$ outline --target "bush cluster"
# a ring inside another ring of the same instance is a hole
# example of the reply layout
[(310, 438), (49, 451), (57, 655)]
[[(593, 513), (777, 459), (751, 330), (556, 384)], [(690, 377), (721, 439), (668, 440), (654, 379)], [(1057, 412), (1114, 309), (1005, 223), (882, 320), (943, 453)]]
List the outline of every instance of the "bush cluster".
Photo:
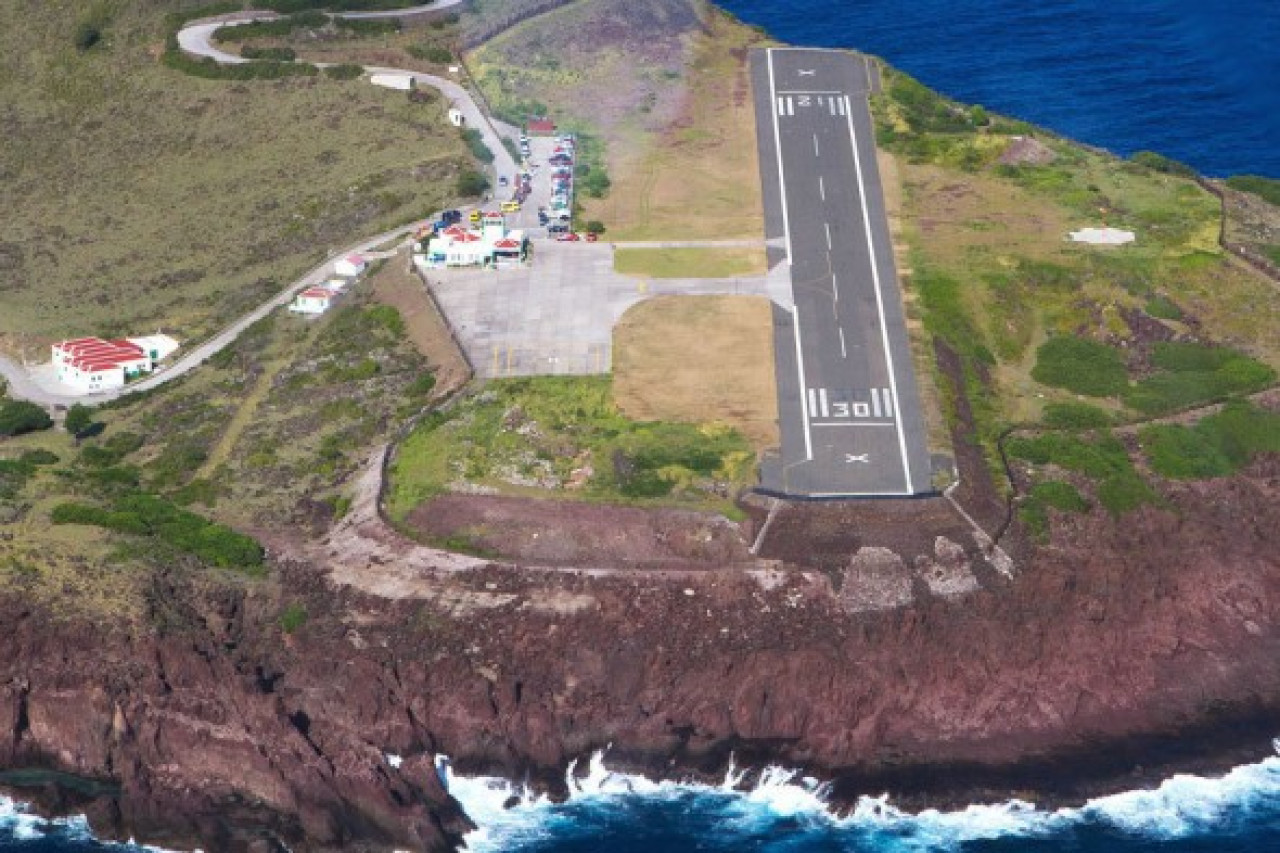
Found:
[(1056, 337), (1044, 342), (1037, 351), (1037, 360), (1031, 375), (1040, 384), (1062, 388), (1078, 394), (1097, 397), (1118, 396), (1128, 387), (1128, 376), (1124, 359), (1119, 351), (1107, 345), (1086, 339), (1071, 337)]
[(419, 45), (415, 44), (408, 47), (407, 52), (416, 59), (442, 65), (451, 63), (454, 59), (453, 52), (447, 47), (441, 45), (429, 44)]
[(465, 197), (476, 197), (482, 195), (489, 187), (489, 182), (483, 173), (471, 169), (460, 173), (457, 179), (456, 189), (459, 195)]
[(0, 437), (9, 437), (36, 431), (49, 429), (54, 423), (48, 412), (37, 404), (26, 401), (7, 400), (0, 403)]
[(1104, 436), (1095, 441), (1089, 441), (1074, 435), (1053, 433), (1032, 437), (1013, 437), (1005, 445), (1008, 455), (1040, 465), (1053, 465), (1068, 470), (1075, 471), (1098, 481), (1097, 500), (1114, 516), (1119, 516), (1144, 503), (1157, 503), (1159, 499), (1138, 474), (1123, 443), (1112, 435)]
[(1128, 388), (1123, 398), (1127, 405), (1147, 415), (1158, 415), (1265, 388), (1275, 380), (1275, 370), (1232, 348), (1180, 342), (1160, 342), (1155, 345), (1152, 354), (1152, 363), (1159, 371)]
[(1138, 151), (1131, 156), (1131, 161), (1137, 164), (1161, 173), (1170, 174), (1187, 178), (1195, 178), (1198, 174), (1192, 167), (1153, 151)]
[(1239, 175), (1230, 177), (1226, 181), (1227, 186), (1237, 190), (1253, 193), (1274, 205), (1280, 206), (1280, 180), (1256, 175)]
[(1256, 455), (1263, 452), (1280, 452), (1280, 414), (1264, 411), (1242, 400), (1227, 404), (1219, 413), (1203, 418), (1195, 426), (1169, 425), (1153, 425), (1142, 430), (1140, 436), (1144, 451), (1155, 472), (1174, 479), (1197, 479), (1230, 475), (1244, 466)]
[(1112, 424), (1113, 419), (1109, 413), (1098, 407), (1082, 403), (1066, 402), (1068, 403), (1050, 403), (1045, 406), (1042, 421), (1046, 426), (1057, 429), (1084, 430), (1104, 428)]
[(280, 62), (293, 62), (298, 57), (293, 49), (285, 47), (267, 47), (248, 45), (241, 49), (241, 54), (243, 58), (254, 60), (264, 60)]
[(264, 557), (262, 547), (251, 538), (185, 510), (162, 498), (148, 494), (135, 492), (119, 498), (108, 508), (76, 503), (63, 503), (53, 509), (51, 517), (54, 524), (81, 524), (95, 526), (121, 533), (154, 538), (178, 550), (194, 555), (205, 563), (224, 568), (247, 570), (261, 566)]
[(491, 164), (495, 158), (493, 151), (484, 143), (481, 131), (475, 128), (465, 127), (460, 130), (461, 137), (473, 156), (479, 161), (486, 164)]

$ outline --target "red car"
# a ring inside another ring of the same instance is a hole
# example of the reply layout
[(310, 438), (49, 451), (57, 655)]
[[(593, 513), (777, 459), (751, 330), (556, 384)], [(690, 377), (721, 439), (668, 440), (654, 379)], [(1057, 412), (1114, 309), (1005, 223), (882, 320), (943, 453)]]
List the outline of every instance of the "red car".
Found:
[(559, 242), (574, 242), (582, 240), (577, 233), (572, 232), (559, 235), (556, 239)]
[(587, 242), (597, 242), (599, 236), (595, 233), (587, 233), (585, 237)]

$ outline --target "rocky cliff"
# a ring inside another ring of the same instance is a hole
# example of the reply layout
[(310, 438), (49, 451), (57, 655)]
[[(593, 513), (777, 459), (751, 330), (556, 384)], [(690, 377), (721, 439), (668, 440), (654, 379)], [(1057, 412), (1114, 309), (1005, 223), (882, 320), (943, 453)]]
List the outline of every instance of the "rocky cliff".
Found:
[[(217, 850), (256, 847), (446, 849), (468, 825), (433, 773), (431, 755), (446, 752), (461, 766), (542, 779), (554, 787), (567, 761), (612, 743), (612, 760), (655, 773), (714, 772), (735, 752), (739, 761), (777, 761), (834, 776), (841, 798), (888, 790), (906, 802), (969, 800), (978, 795), (1074, 798), (1204, 759), (1237, 760), (1236, 748), (1260, 749), (1280, 728), (1280, 569), (1273, 532), (1280, 527), (1280, 459), (1270, 457), (1234, 478), (1177, 486), (1166, 509), (1144, 508), (1118, 525), (1102, 514), (1056, 519), (1052, 545), (1017, 550), (1018, 574), (1008, 579), (953, 543), (924, 560), (904, 538), (895, 553), (913, 573), (894, 595), (857, 598), (841, 585), (884, 570), (877, 561), (850, 561), (846, 571), (627, 573), (477, 569), (441, 577), (434, 593), (391, 601), (334, 586), (319, 567), (298, 562), (279, 566), (279, 591), (212, 582), (177, 572), (157, 578), (150, 593), (152, 629), (131, 634), (28, 609), (13, 595), (0, 606), (0, 766), (52, 768), (108, 783), (91, 796), (48, 782), (42, 796), (52, 807), (86, 809), (99, 832)], [(859, 509), (850, 506), (775, 522), (784, 543), (789, 524), (856, 530)], [(281, 600), (302, 602), (310, 618), (291, 636), (279, 629)], [(955, 584), (968, 571), (982, 583)], [(397, 770), (384, 754), (407, 757)]]

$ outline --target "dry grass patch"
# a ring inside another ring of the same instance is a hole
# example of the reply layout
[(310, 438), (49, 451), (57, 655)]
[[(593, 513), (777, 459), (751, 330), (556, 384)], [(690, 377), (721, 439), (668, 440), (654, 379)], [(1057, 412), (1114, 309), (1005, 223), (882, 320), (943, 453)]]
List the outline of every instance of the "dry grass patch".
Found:
[(588, 216), (608, 222), (611, 236), (619, 240), (675, 238), (690, 239), (758, 237), (763, 233), (763, 213), (747, 49), (761, 42), (763, 36), (717, 13), (709, 15), (706, 33), (698, 35), (685, 79), (685, 94), (677, 118), (660, 133), (643, 138), (642, 146), (632, 151), (619, 151), (611, 160), (614, 188), (603, 200), (584, 200)]
[(373, 301), (394, 307), (403, 319), (407, 336), (434, 369), (436, 378), (435, 395), (445, 394), (466, 382), (472, 375), (471, 367), (450, 331), (447, 323), (420, 278), (408, 270), (407, 250), (393, 258), (368, 281)]
[(625, 313), (614, 331), (614, 397), (619, 410), (630, 418), (642, 421), (722, 422), (740, 430), (759, 451), (778, 444), (777, 390), (775, 384), (771, 302), (761, 297), (715, 296), (667, 296), (641, 302)]
[(766, 259), (763, 249), (745, 249), (680, 248), (646, 249), (620, 248), (614, 254), (614, 270), (621, 274), (665, 278), (724, 278), (763, 275), (767, 272)]

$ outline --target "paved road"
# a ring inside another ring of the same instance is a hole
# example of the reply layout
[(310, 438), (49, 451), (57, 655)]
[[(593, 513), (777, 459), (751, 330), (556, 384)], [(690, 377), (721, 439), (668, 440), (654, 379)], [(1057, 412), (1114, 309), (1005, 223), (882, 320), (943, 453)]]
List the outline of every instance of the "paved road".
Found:
[(406, 236), (418, 226), (414, 223), (386, 231), (336, 253), (271, 299), (235, 321), (218, 333), (149, 376), (120, 389), (109, 390), (89, 395), (80, 395), (57, 393), (36, 380), (25, 367), (6, 357), (0, 355), (0, 374), (9, 382), (8, 391), (10, 397), (29, 400), (46, 406), (75, 404), (98, 405), (130, 393), (146, 391), (186, 374), (231, 343), (247, 328), (277, 308), (288, 304), (300, 290), (322, 283), (333, 276), (333, 261), (352, 253), (360, 253), (371, 259), (390, 257), (394, 252), (372, 252), (374, 248), (390, 241)]
[(782, 458), (765, 466), (761, 478), (766, 489), (792, 495), (827, 497), (915, 494), (932, 491), (930, 467), (885, 214), (867, 98), (869, 66), (863, 58), (849, 52), (804, 49), (768, 49), (751, 54), (770, 261), (789, 267), (795, 307), (788, 313), (780, 312), (775, 331), (782, 440)]
[[(416, 227), (416, 223), (393, 229), (341, 250), (276, 296), (151, 376), (122, 389), (87, 395), (78, 395), (59, 393), (38, 380), (21, 364), (0, 354), (0, 376), (7, 382), (7, 395), (47, 406), (67, 406), (79, 402), (88, 405), (101, 404), (127, 393), (147, 390), (172, 380), (190, 371), (226, 346), (248, 327), (278, 307), (288, 304), (299, 291), (322, 282), (331, 274), (333, 260), (351, 253), (368, 253), (369, 249), (406, 235)], [(515, 165), (487, 118), (467, 91), (456, 82), (432, 75), (392, 68), (368, 67), (366, 72), (408, 74), (419, 84), (436, 88), (463, 112), (468, 124), (481, 130), (486, 143), (495, 154), (494, 167), (502, 174), (515, 175)], [(238, 64), (248, 60), (216, 49), (211, 42), (212, 33), (221, 27), (278, 17), (274, 12), (238, 13), (216, 19), (193, 22), (178, 33), (181, 48), (194, 55), (212, 58), (219, 63)], [(435, 4), (385, 13), (346, 13), (344, 17), (395, 17), (428, 8), (437, 10), (466, 2), (462, 0), (439, 0)]]

